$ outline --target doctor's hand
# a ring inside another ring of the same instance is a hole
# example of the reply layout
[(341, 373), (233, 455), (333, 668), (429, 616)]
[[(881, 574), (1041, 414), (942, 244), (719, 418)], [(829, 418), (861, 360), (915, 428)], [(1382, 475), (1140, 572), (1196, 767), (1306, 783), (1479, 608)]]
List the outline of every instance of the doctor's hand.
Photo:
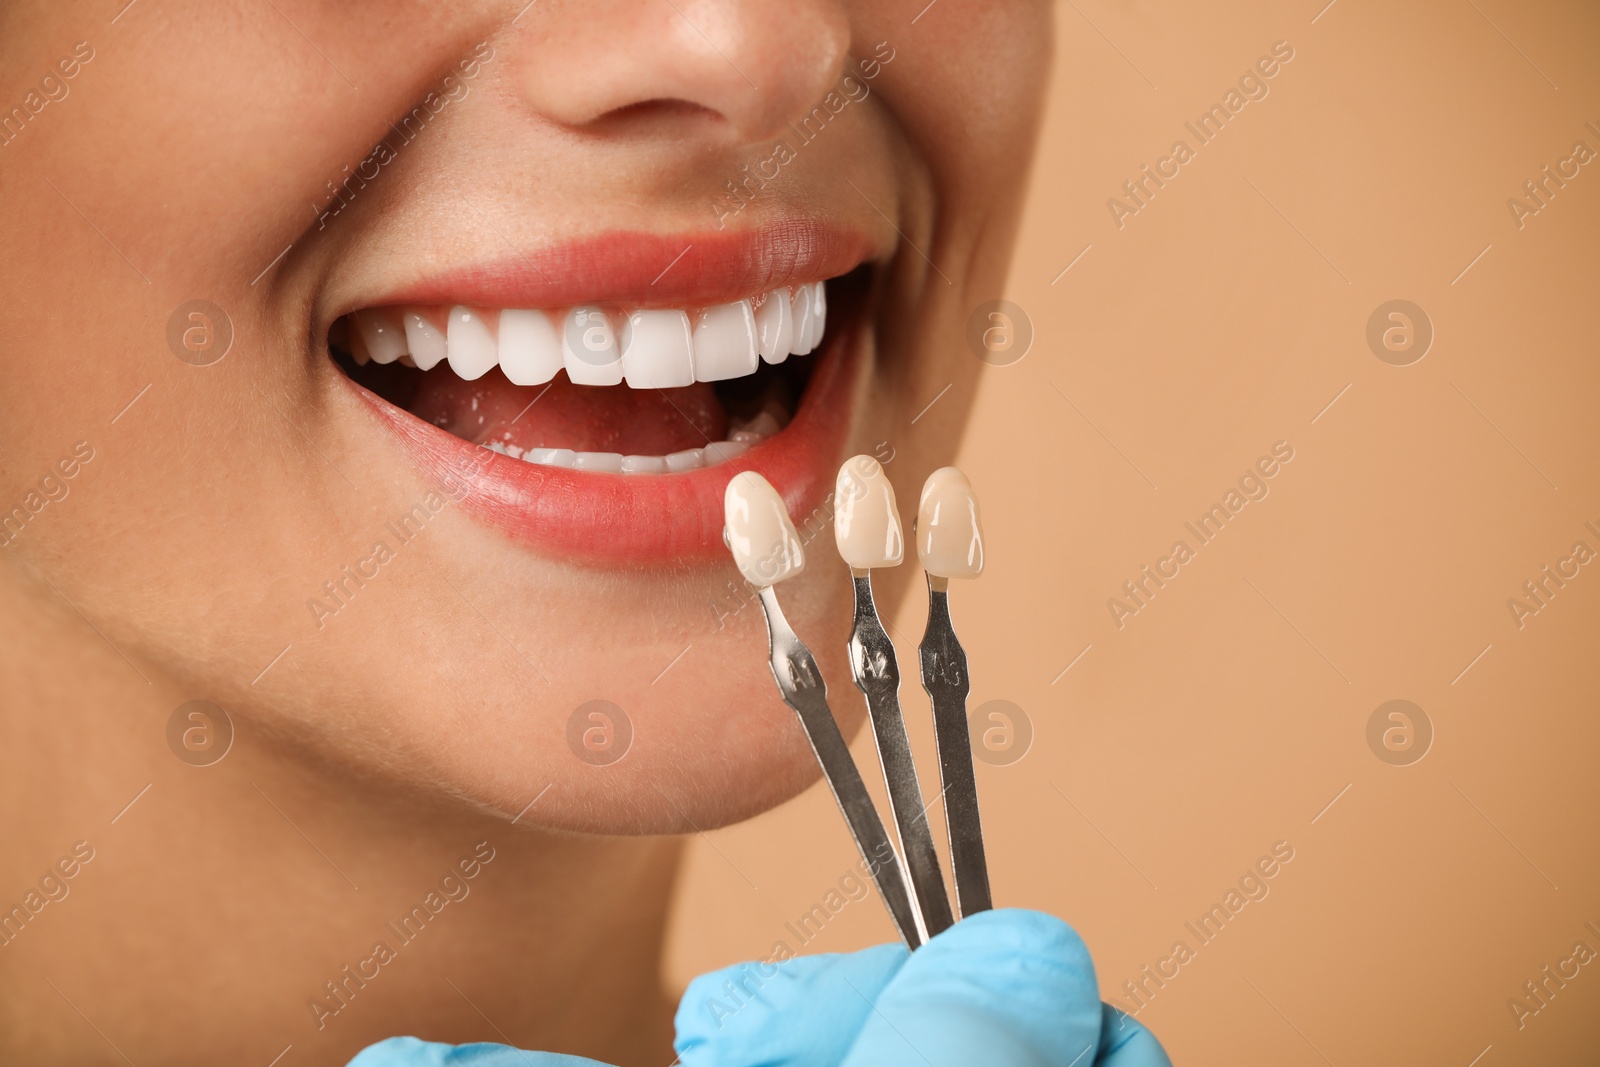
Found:
[(677, 1013), (677, 1048), (683, 1067), (1084, 1067), (1170, 1067), (1170, 1061), (1149, 1031), (1125, 1014), (1099, 1002), (1091, 957), (1078, 935), (1062, 921), (1040, 912), (1011, 909), (979, 913), (954, 925), (912, 955), (899, 945), (885, 945), (852, 954), (801, 957), (774, 964), (743, 964), (701, 977), (690, 984)]
[[(882, 945), (856, 953), (796, 957), (780, 962), (736, 965), (692, 981), (678, 1009), (676, 1049), (683, 1067), (1090, 1067), (1170, 1067), (1169, 1060), (1151, 1033), (1127, 1015), (1099, 1002), (1092, 962), (1080, 938), (1065, 923), (1043, 913), (1011, 909), (981, 913), (956, 924), (912, 955), (899, 945)], [(399, 1037), (368, 1048), (349, 1067), (600, 1067), (592, 1061), (563, 1055), (523, 1052), (497, 1044), (448, 1046)]]

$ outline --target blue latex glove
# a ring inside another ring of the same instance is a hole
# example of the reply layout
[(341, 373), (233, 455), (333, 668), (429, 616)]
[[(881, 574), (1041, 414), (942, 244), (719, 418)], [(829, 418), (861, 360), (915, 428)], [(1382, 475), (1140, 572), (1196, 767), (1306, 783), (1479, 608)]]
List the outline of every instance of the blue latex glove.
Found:
[[(677, 1048), (683, 1067), (1051, 1067), (1170, 1067), (1170, 1062), (1152, 1035), (1133, 1019), (1098, 1001), (1092, 962), (1080, 938), (1065, 923), (1039, 912), (1005, 910), (982, 913), (960, 922), (911, 956), (899, 945), (883, 945), (852, 954), (799, 957), (777, 964), (742, 964), (695, 979), (677, 1010)], [(447, 1046), (401, 1037), (370, 1047), (352, 1061), (350, 1067), (599, 1067), (592, 1061), (567, 1056), (523, 1052), (501, 1045)]]
[[(694, 980), (678, 1010), (676, 1047), (684, 1067), (1091, 1067), (1170, 1067), (1170, 1061), (1149, 1031), (1125, 1014), (1099, 1002), (1092, 961), (1079, 936), (1062, 921), (1038, 912), (1009, 909), (981, 913), (959, 922), (910, 956), (901, 945), (887, 945), (848, 955), (803, 957), (782, 964), (777, 976), (758, 983), (773, 967), (744, 964)], [(735, 1000), (729, 984), (756, 992)]]

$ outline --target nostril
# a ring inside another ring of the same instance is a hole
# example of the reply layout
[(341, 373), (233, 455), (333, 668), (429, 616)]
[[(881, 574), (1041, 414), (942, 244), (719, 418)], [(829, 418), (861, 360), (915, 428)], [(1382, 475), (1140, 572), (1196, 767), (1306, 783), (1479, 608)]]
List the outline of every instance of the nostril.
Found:
[(725, 121), (724, 116), (716, 110), (689, 100), (674, 98), (663, 98), (637, 102), (613, 109), (599, 116), (591, 123), (591, 127), (626, 127), (641, 123), (650, 123), (666, 121)]
[[(812, 109), (844, 72), (852, 35), (850, 19), (839, 0), (786, 0), (781, 4), (723, 0), (681, 0), (664, 4), (636, 4), (631, 0), (585, 0), (555, 34), (552, 13), (537, 33), (529, 22), (527, 47), (508, 65), (524, 103), (543, 118), (574, 130), (622, 130), (651, 133), (649, 120), (662, 120), (673, 134), (704, 138), (717, 145), (755, 143), (778, 135), (788, 121)], [(716, 115), (721, 122), (704, 122), (705, 115)]]

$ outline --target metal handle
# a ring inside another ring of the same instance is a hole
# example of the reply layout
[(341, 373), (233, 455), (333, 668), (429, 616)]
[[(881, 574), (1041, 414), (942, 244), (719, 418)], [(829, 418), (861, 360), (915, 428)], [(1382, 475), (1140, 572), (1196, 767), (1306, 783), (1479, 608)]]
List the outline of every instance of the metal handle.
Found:
[(907, 946), (914, 950), (923, 942), (917, 919), (895, 851), (826, 700), (826, 684), (811, 652), (790, 628), (771, 586), (758, 590), (766, 618), (770, 648), (770, 665), (784, 702), (796, 712), (825, 777), (880, 894)]
[(869, 574), (854, 575), (855, 617), (849, 648), (853, 679), (867, 701), (891, 811), (900, 839), (902, 863), (925, 938), (936, 935), (951, 926), (954, 920), (929, 822), (898, 696), (900, 677), (895, 649), (877, 616)]
[(978, 803), (970, 733), (966, 712), (966, 698), (970, 690), (965, 653), (953, 630), (948, 607), (948, 580), (929, 575), (929, 611), (927, 628), (919, 649), (922, 683), (931, 698), (957, 904), (961, 917), (992, 908)]

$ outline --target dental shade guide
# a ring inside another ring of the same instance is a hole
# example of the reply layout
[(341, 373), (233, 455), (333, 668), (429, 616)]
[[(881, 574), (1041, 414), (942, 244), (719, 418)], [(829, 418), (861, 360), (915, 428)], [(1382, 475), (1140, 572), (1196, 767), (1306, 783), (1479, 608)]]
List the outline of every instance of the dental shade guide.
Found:
[(899, 855), (925, 939), (940, 933), (954, 922), (899, 701), (900, 677), (895, 649), (879, 618), (871, 590), (871, 569), (900, 565), (904, 555), (904, 541), (892, 486), (875, 459), (861, 454), (840, 468), (835, 493), (835, 536), (842, 558), (850, 566), (855, 600), (853, 627), (848, 646), (853, 680), (866, 699), (892, 816), (902, 845)]
[[(858, 455), (841, 468), (835, 494), (835, 532), (841, 555), (851, 568), (856, 612), (849, 647), (853, 678), (866, 699), (901, 850), (895, 850), (827, 704), (825, 682), (809, 649), (794, 633), (781, 611), (774, 586), (804, 569), (803, 548), (780, 496), (759, 474), (744, 471), (730, 482), (725, 497), (725, 540), (742, 574), (757, 590), (767, 621), (771, 668), (784, 702), (797, 713), (830, 787), (903, 940), (914, 949), (955, 921), (943, 880), (898, 699), (899, 674), (895, 650), (878, 617), (871, 590), (870, 569), (899, 564), (905, 551), (892, 489), (876, 460)], [(961, 917), (991, 908), (991, 904), (965, 703), (969, 690), (965, 654), (954, 634), (948, 607), (948, 579), (976, 577), (983, 567), (982, 534), (972, 487), (958, 469), (945, 467), (928, 478), (919, 503), (918, 550), (930, 587), (929, 625), (919, 650), (923, 684), (932, 701), (956, 896)]]
[(918, 553), (928, 578), (929, 610), (926, 630), (919, 649), (922, 682), (932, 704), (957, 906), (962, 918), (992, 907), (965, 701), (970, 690), (966, 655), (955, 634), (949, 613), (948, 588), (950, 578), (976, 578), (983, 569), (982, 534), (975, 495), (964, 474), (952, 466), (936, 470), (926, 481), (920, 500), (916, 530)]
[(903, 940), (913, 950), (924, 942), (898, 858), (826, 700), (826, 684), (811, 652), (795, 634), (783, 614), (773, 585), (800, 572), (804, 566), (803, 548), (780, 496), (764, 478), (752, 472), (742, 472), (731, 479), (725, 495), (725, 539), (743, 576), (757, 588), (767, 623), (771, 669), (785, 703), (796, 713), (865, 862)]

